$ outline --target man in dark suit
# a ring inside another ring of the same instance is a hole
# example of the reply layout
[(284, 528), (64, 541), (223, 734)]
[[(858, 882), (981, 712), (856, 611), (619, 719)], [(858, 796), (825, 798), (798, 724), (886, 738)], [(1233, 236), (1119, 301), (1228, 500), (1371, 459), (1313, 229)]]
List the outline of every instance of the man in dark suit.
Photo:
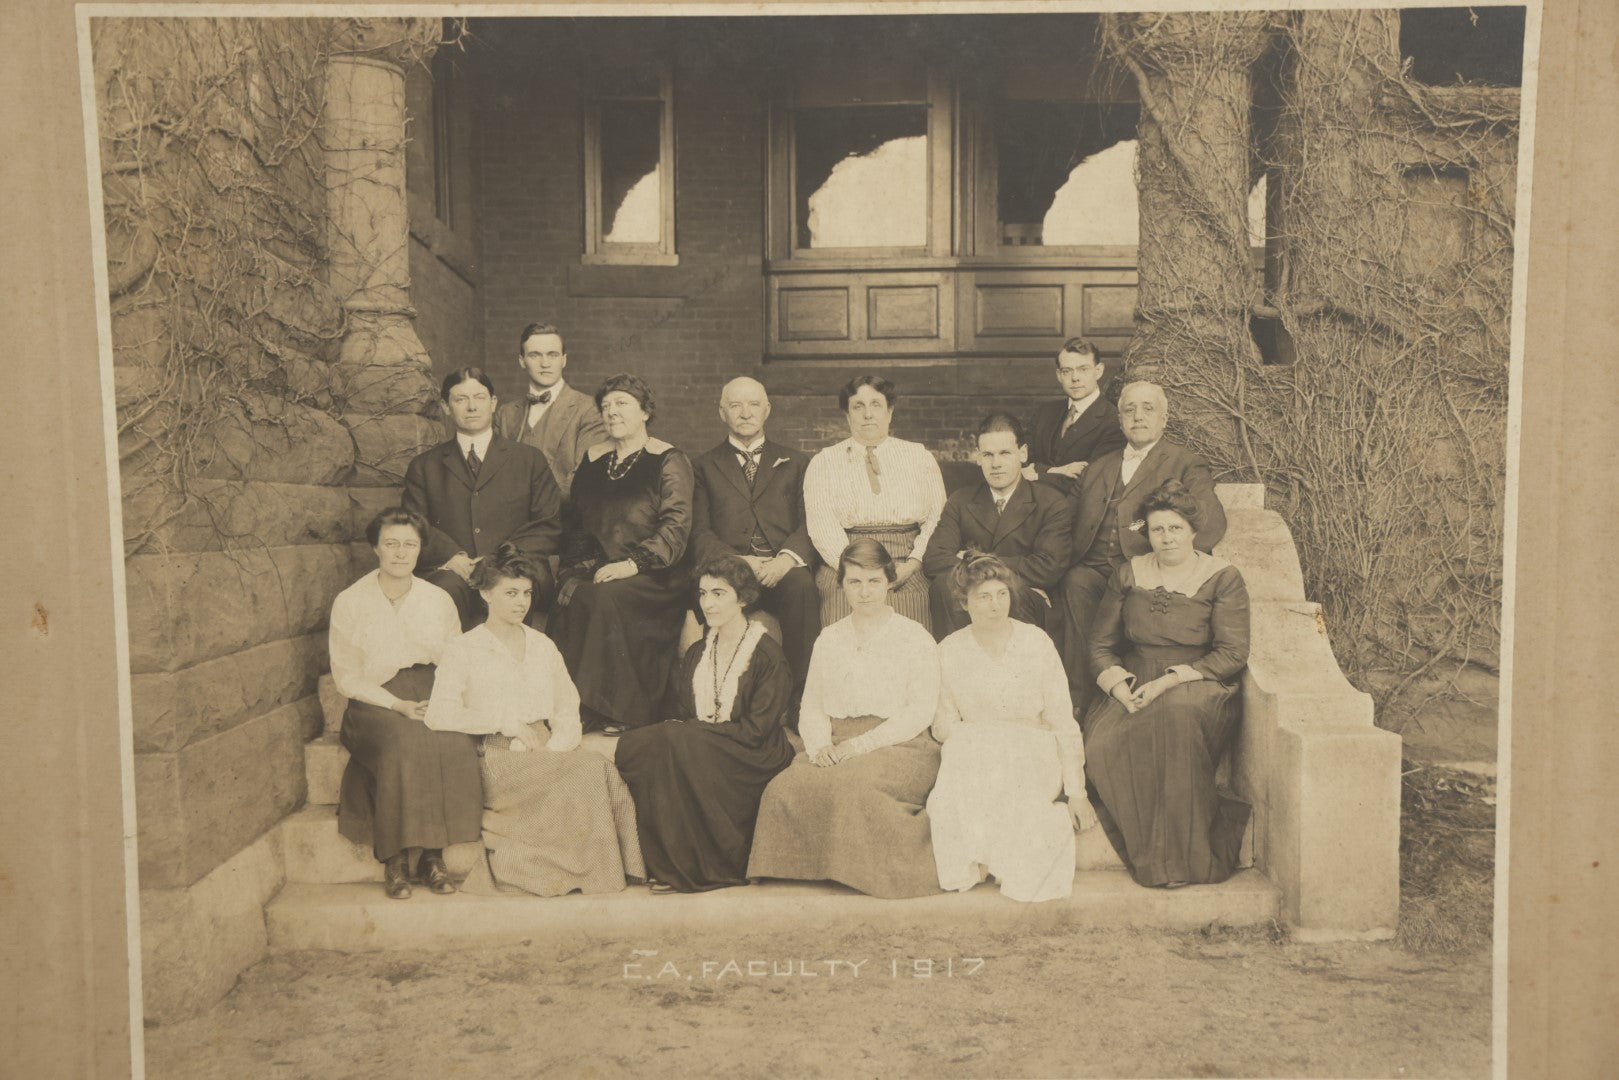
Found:
[(1091, 620), (1113, 571), (1132, 557), (1152, 550), (1137, 510), (1147, 495), (1169, 478), (1177, 479), (1188, 488), (1199, 508), (1194, 546), (1209, 553), (1226, 532), (1226, 521), (1208, 465), (1193, 452), (1163, 439), (1169, 404), (1162, 388), (1153, 383), (1133, 382), (1124, 387), (1117, 406), (1126, 446), (1097, 460), (1086, 469), (1073, 502), (1072, 548), (1075, 564), (1062, 579), (1063, 622), (1062, 653), (1076, 707), (1084, 707), (1094, 692), (1088, 640)]
[(695, 460), (693, 543), (699, 564), (718, 554), (733, 553), (745, 558), (764, 587), (759, 607), (774, 614), (781, 624), (784, 651), (795, 678), (795, 693), (801, 691), (813, 645), (820, 630), (819, 597), (810, 568), (815, 554), (806, 529), (803, 498), (805, 456), (766, 439), (763, 430), (771, 408), (765, 388), (753, 378), (732, 379), (722, 390), (719, 413), (729, 432), (728, 439)]
[(950, 586), (950, 573), (964, 558), (977, 553), (994, 554), (1018, 575), (1025, 589), (1014, 599), (1013, 616), (1049, 630), (1052, 626), (1050, 593), (1060, 581), (1071, 560), (1071, 515), (1066, 499), (1050, 487), (1022, 480), (1028, 450), (1023, 425), (1014, 417), (1000, 412), (986, 417), (977, 432), (977, 460), (984, 478), (950, 495), (923, 557), (923, 570), (930, 579), (930, 603), (935, 636), (940, 640), (971, 621)]
[(1035, 410), (1030, 446), (1031, 478), (1049, 484), (1065, 495), (1072, 496), (1078, 488), (1078, 480), (1090, 463), (1125, 445), (1116, 409), (1100, 392), (1100, 381), (1106, 373), (1093, 345), (1079, 337), (1065, 342), (1056, 359), (1056, 374), (1066, 396), (1043, 404)]
[(573, 474), (590, 447), (609, 438), (593, 399), (568, 385), (562, 377), (568, 361), (561, 332), (553, 324), (531, 323), (521, 331), (518, 362), (529, 380), (524, 399), (498, 405), (495, 415), (494, 429), (501, 437), (533, 446), (543, 452), (564, 499), (570, 494)]
[(548, 556), (557, 551), (560, 531), (561, 494), (544, 455), (534, 447), (500, 437), (491, 427), (497, 400), (489, 376), (477, 367), (454, 370), (443, 382), (442, 397), (456, 429), (456, 437), (415, 457), (407, 469), (401, 504), (425, 518), (429, 526), (416, 573), (449, 592), (460, 613), (463, 631), (475, 625), (485, 615), (482, 599), (469, 583), (477, 563), (507, 541), (519, 548), (534, 565), (538, 578), (528, 622), (537, 628), (542, 626), (553, 586)]

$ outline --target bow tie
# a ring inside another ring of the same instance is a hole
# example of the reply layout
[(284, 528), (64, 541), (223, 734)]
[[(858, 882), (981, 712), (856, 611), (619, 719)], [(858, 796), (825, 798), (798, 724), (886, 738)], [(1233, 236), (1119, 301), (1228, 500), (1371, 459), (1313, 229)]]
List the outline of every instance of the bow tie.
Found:
[(552, 399), (552, 390), (546, 390), (537, 394), (529, 391), (527, 399), (530, 404), (548, 404)]
[(1140, 449), (1127, 445), (1124, 449), (1123, 456), (1123, 460), (1130, 461), (1139, 461), (1143, 459), (1151, 448)]

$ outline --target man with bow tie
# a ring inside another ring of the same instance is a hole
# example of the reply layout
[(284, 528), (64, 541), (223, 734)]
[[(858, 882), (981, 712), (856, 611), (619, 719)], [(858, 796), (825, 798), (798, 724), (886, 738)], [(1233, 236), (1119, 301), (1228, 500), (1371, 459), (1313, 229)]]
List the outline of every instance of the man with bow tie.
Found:
[(1106, 371), (1093, 345), (1080, 337), (1066, 341), (1056, 356), (1056, 374), (1065, 397), (1042, 404), (1035, 410), (1030, 441), (1031, 478), (1049, 485), (1064, 495), (1072, 496), (1077, 490), (1080, 478), (1091, 463), (1124, 445), (1116, 409), (1102, 394), (1099, 385)]
[(1122, 389), (1117, 410), (1126, 446), (1094, 461), (1084, 470), (1073, 503), (1072, 549), (1075, 565), (1065, 574), (1061, 587), (1063, 610), (1061, 650), (1075, 705), (1082, 709), (1094, 693), (1088, 638), (1092, 616), (1114, 571), (1132, 557), (1152, 550), (1137, 509), (1148, 494), (1169, 478), (1179, 479), (1198, 502), (1200, 526), (1193, 541), (1196, 548), (1210, 553), (1226, 531), (1226, 521), (1208, 465), (1198, 455), (1163, 438), (1168, 412), (1167, 398), (1161, 386), (1147, 382), (1131, 382)]
[(559, 549), (562, 497), (544, 455), (533, 447), (501, 437), (491, 426), (497, 402), (492, 379), (478, 367), (453, 370), (444, 380), (440, 395), (456, 430), (453, 438), (416, 456), (407, 468), (401, 505), (423, 517), (429, 524), (416, 573), (449, 592), (457, 607), (463, 631), (473, 627), (486, 615), (483, 599), (469, 584), (476, 564), (509, 541), (527, 556), (537, 572), (528, 623), (542, 628), (554, 583), (548, 557)]
[(722, 392), (718, 412), (728, 431), (727, 439), (695, 460), (693, 543), (699, 565), (717, 554), (735, 553), (749, 563), (764, 589), (759, 607), (775, 615), (781, 625), (784, 651), (795, 677), (795, 700), (806, 675), (813, 644), (820, 631), (819, 597), (810, 567), (816, 553), (806, 530), (803, 491), (805, 456), (766, 439), (763, 428), (771, 410), (766, 388), (753, 378), (741, 377), (728, 382)]
[(923, 570), (930, 579), (930, 601), (935, 637), (940, 640), (971, 622), (949, 582), (953, 567), (973, 554), (994, 554), (1018, 576), (1024, 588), (1013, 600), (1012, 616), (1052, 632), (1056, 630), (1050, 597), (1071, 560), (1071, 515), (1067, 500), (1050, 487), (1026, 481), (1021, 474), (1029, 453), (1023, 423), (1006, 413), (992, 413), (978, 425), (976, 458), (984, 478), (950, 495), (923, 557)]
[(518, 362), (528, 378), (525, 398), (500, 405), (495, 415), (495, 431), (503, 437), (533, 446), (545, 456), (564, 499), (570, 493), (573, 474), (589, 448), (609, 438), (592, 397), (567, 385), (562, 377), (568, 360), (560, 330), (547, 323), (531, 323), (521, 331)]

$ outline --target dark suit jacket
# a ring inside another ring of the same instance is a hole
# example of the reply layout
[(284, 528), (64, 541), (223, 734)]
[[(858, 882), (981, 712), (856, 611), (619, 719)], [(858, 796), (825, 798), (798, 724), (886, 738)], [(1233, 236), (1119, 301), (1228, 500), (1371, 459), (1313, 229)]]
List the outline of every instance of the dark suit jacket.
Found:
[(526, 416), (529, 405), (525, 396), (501, 404), (496, 410), (494, 425), (497, 435), (533, 446), (541, 451), (549, 463), (563, 497), (569, 494), (574, 473), (590, 447), (609, 438), (592, 397), (564, 383), (562, 392), (542, 414), (539, 424), (525, 435)]
[(750, 554), (750, 539), (757, 525), (775, 553), (790, 549), (810, 568), (815, 564), (815, 550), (807, 534), (803, 497), (803, 477), (808, 460), (801, 454), (768, 440), (763, 443), (756, 483), (750, 487), (735, 450), (728, 440), (695, 459), (695, 474), (693, 542), (699, 562), (723, 553)]
[(415, 457), (407, 469), (401, 505), (422, 515), (430, 526), (419, 563), (420, 571), (438, 567), (461, 550), (474, 558), (493, 553), (501, 543), (510, 542), (535, 560), (558, 551), (562, 497), (545, 456), (535, 448), (494, 435), (475, 483), (455, 437)]
[(1041, 404), (1035, 411), (1029, 445), (1029, 460), (1036, 468), (1038, 479), (1053, 486), (1066, 495), (1073, 495), (1079, 486), (1075, 480), (1062, 476), (1048, 476), (1049, 467), (1081, 461), (1091, 463), (1126, 444), (1115, 405), (1102, 395), (1086, 409), (1065, 434), (1061, 430), (1070, 403), (1066, 397)]
[(982, 481), (957, 491), (949, 497), (923, 557), (923, 571), (932, 578), (949, 572), (958, 562), (957, 552), (968, 549), (995, 555), (1032, 587), (1046, 589), (1058, 584), (1071, 562), (1071, 513), (1066, 499), (1051, 488), (1022, 481), (1014, 490), (1004, 512), (997, 517), (988, 483)]
[(1134, 531), (1129, 526), (1140, 517), (1138, 509), (1145, 497), (1168, 478), (1178, 479), (1187, 487), (1199, 505), (1200, 517), (1194, 541), (1195, 548), (1209, 553), (1226, 532), (1226, 521), (1208, 465), (1191, 451), (1161, 439), (1138, 466), (1120, 502), (1114, 522), (1104, 522), (1107, 505), (1122, 480), (1123, 448), (1092, 462), (1080, 478), (1077, 496), (1073, 503), (1073, 558), (1081, 561), (1103, 528), (1117, 528), (1121, 553), (1128, 558), (1152, 550), (1144, 529)]

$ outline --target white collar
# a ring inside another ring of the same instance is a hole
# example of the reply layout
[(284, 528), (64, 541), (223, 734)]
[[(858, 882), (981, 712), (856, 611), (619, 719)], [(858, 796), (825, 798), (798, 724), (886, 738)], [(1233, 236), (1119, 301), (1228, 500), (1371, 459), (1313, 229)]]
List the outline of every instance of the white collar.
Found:
[(750, 620), (727, 672), (722, 673), (719, 688), (719, 702), (715, 701), (716, 664), (717, 660), (715, 643), (718, 631), (712, 628), (707, 632), (703, 652), (694, 670), (692, 680), (696, 719), (705, 723), (720, 723), (730, 721), (736, 700), (740, 676), (749, 665), (752, 655), (765, 632), (763, 622)]
[(1124, 460), (1141, 460), (1162, 440), (1158, 440), (1138, 450), (1131, 445), (1127, 443), (1123, 450)]
[(489, 427), (479, 434), (474, 436), (469, 436), (458, 431), (456, 437), (462, 456), (466, 457), (469, 447), (477, 447), (480, 459), (487, 458), (488, 449), (494, 435), (493, 427)]
[(1021, 482), (1021, 477), (1017, 477), (1012, 484), (1004, 493), (998, 493), (986, 483), (986, 488), (988, 491), (992, 502), (999, 501), (1009, 505), (1010, 500), (1015, 494), (1018, 489)]
[(560, 397), (566, 388), (565, 379), (560, 378), (550, 387), (536, 391), (533, 384), (529, 384), (525, 391), (525, 400), (530, 407), (540, 403), (527, 400), (527, 394), (537, 392), (541, 393), (550, 392), (551, 400), (548, 404), (554, 404)]
[(1068, 407), (1069, 414), (1077, 416), (1081, 414), (1098, 400), (1100, 396), (1099, 387), (1084, 398), (1077, 401), (1069, 398)]
[(749, 446), (743, 446), (734, 435), (727, 438), (732, 449), (740, 453), (752, 454), (760, 451), (766, 440), (762, 432)]
[(1167, 580), (1154, 552), (1132, 557), (1131, 564), (1137, 587), (1148, 589), (1162, 589), (1191, 597), (1216, 573), (1230, 565), (1225, 559), (1193, 549), (1195, 565), (1182, 577), (1178, 575), (1173, 585)]

